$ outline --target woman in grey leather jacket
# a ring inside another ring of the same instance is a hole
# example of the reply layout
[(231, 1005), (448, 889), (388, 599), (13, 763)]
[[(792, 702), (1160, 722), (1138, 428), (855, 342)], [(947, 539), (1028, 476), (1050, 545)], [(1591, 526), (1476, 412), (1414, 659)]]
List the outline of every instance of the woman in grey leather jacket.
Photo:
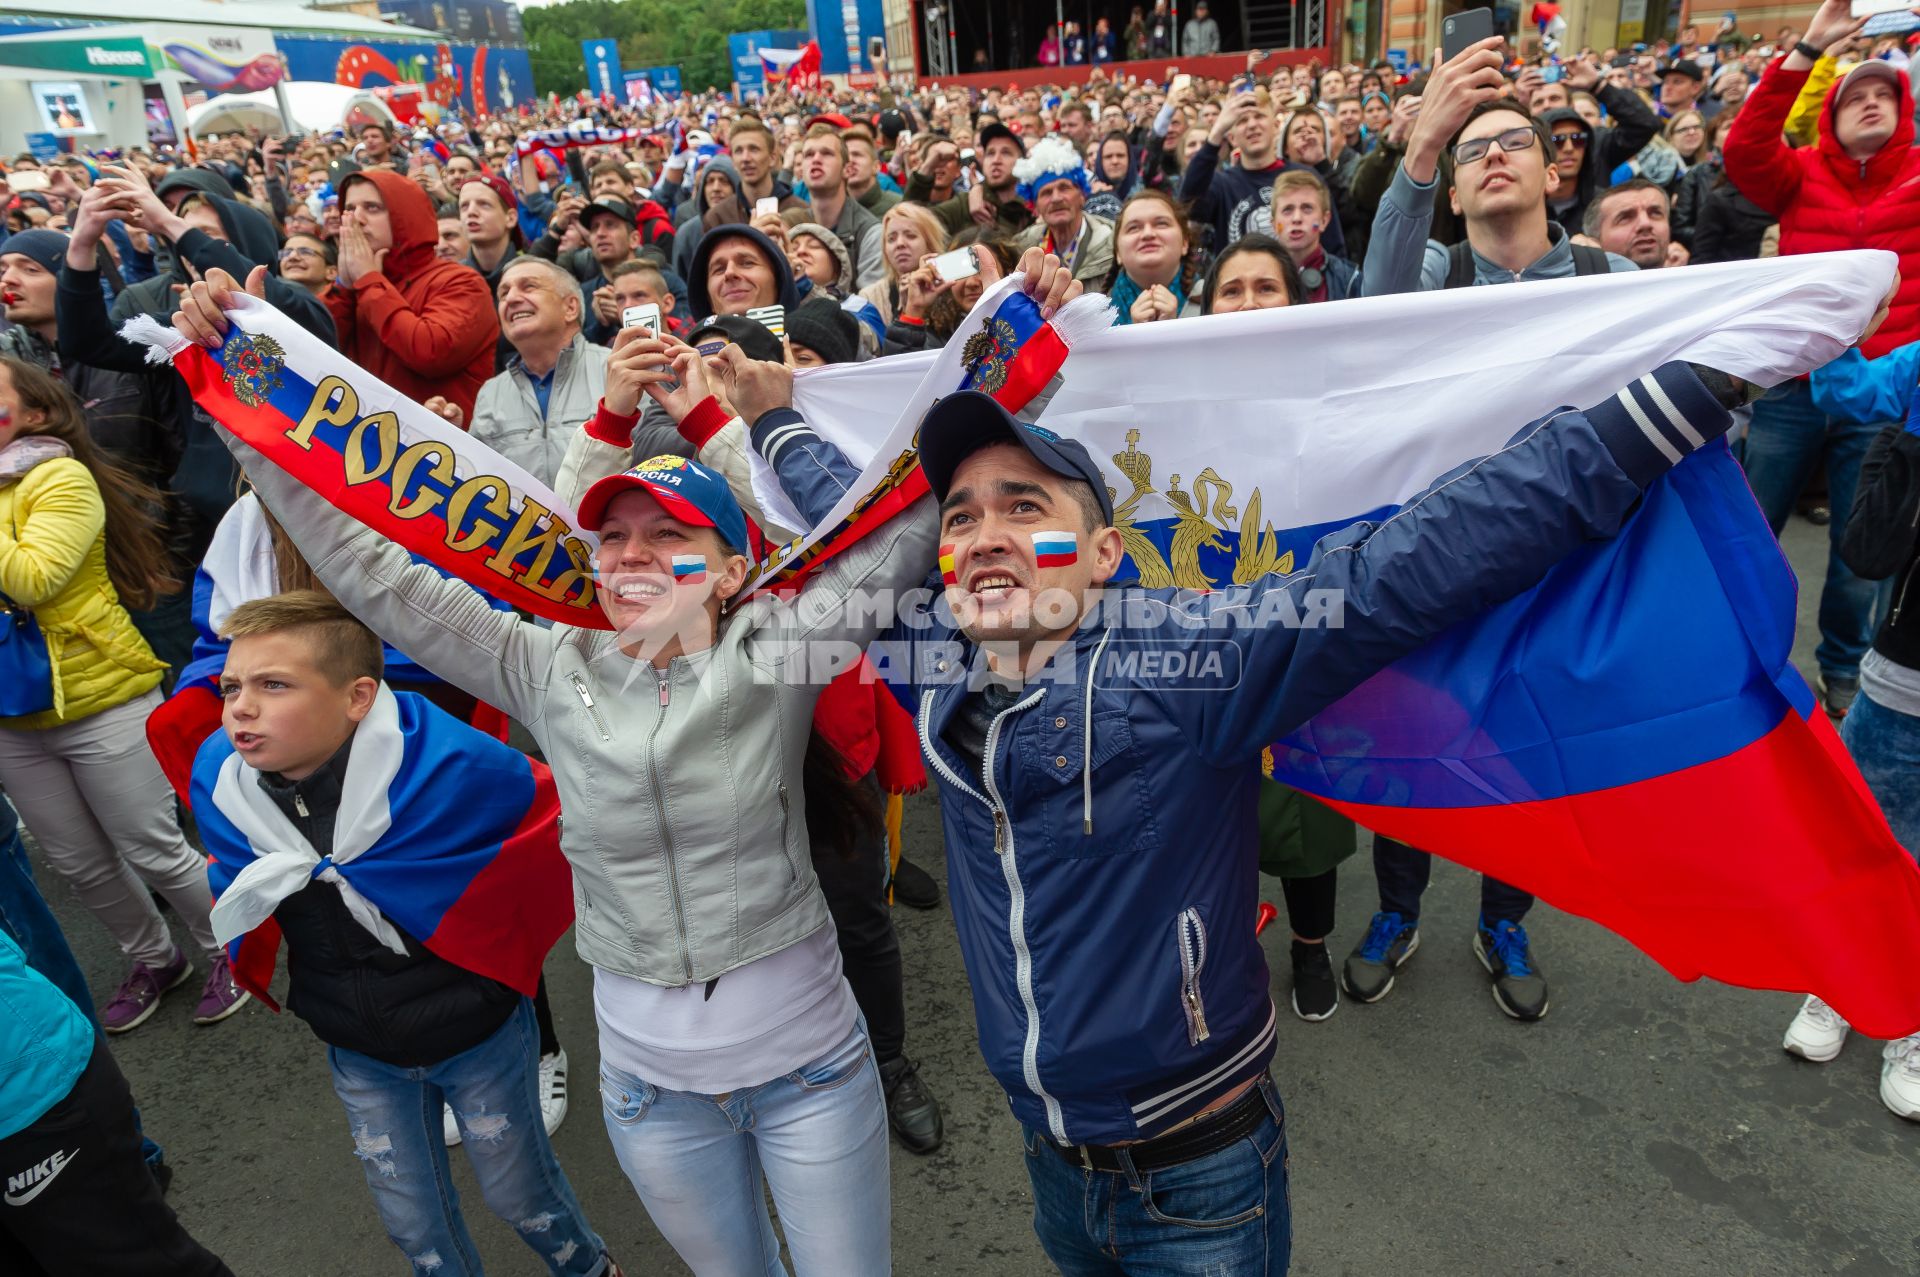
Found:
[[(614, 628), (542, 627), (492, 609), (473, 589), (421, 564), (229, 435), (225, 441), (325, 586), (376, 632), (440, 677), (499, 707), (527, 726), (553, 770), (563, 809), (562, 845), (575, 875), (576, 948), (594, 969), (605, 1117), (617, 1156), (658, 1227), (696, 1274), (784, 1274), (761, 1186), (771, 1189), (798, 1272), (842, 1276), (890, 1272), (886, 1111), (870, 1046), (841, 970), (830, 919), (810, 862), (804, 771), (815, 700), (834, 670), (808, 656), (840, 644), (862, 648), (883, 626), (875, 609), (837, 606), (854, 591), (907, 589), (925, 580), (938, 534), (926, 499), (822, 564), (793, 599), (741, 598), (758, 554), (757, 531), (718, 475), (682, 457), (661, 457), (592, 485), (580, 503), (581, 525), (598, 531), (597, 600)], [(626, 439), (644, 393), (666, 379), (659, 344), (639, 329), (617, 338), (598, 415), (585, 429), (598, 439)], [(174, 323), (189, 339), (219, 344), (229, 279), (194, 286)]]

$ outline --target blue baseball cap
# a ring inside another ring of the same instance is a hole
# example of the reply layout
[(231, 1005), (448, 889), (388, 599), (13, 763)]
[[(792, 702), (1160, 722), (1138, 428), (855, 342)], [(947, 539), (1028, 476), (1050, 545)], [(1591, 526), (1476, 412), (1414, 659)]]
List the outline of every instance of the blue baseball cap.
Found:
[(765, 557), (765, 540), (757, 524), (742, 510), (722, 475), (687, 458), (669, 454), (654, 457), (627, 471), (601, 479), (590, 487), (577, 512), (580, 526), (590, 531), (599, 532), (609, 502), (623, 491), (636, 488), (652, 495), (668, 512), (685, 523), (714, 528), (726, 544), (757, 560)]
[(985, 446), (1012, 441), (1027, 450), (1045, 468), (1065, 478), (1087, 482), (1092, 488), (1107, 526), (1115, 522), (1112, 501), (1104, 475), (1084, 445), (1037, 424), (1019, 419), (989, 394), (965, 389), (941, 398), (927, 413), (920, 427), (918, 445), (921, 468), (937, 501), (945, 501), (960, 463)]

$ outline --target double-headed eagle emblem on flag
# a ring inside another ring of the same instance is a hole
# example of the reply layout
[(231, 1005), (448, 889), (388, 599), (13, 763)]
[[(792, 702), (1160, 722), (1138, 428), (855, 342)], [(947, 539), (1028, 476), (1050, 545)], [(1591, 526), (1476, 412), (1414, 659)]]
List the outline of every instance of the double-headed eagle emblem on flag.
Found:
[(221, 350), (224, 380), (236, 400), (249, 407), (261, 407), (281, 384), (281, 373), (285, 364), (285, 350), (274, 338), (260, 334), (249, 334), (235, 324)]
[(964, 388), (992, 394), (1007, 384), (1009, 361), (1019, 352), (1020, 340), (1018, 333), (1010, 322), (996, 315), (986, 319), (979, 331), (968, 339), (961, 352), (968, 375)]

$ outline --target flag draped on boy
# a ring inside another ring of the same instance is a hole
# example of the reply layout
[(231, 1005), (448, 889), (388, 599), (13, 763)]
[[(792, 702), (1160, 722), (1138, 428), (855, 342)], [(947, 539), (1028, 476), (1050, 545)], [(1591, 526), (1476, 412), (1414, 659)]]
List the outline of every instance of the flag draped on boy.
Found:
[(372, 710), (355, 730), (331, 847), (315, 848), (270, 798), (222, 732), (206, 740), (193, 767), (190, 804), (208, 853), (215, 935), (227, 946), (236, 982), (272, 1005), (268, 994), (281, 937), (271, 915), (281, 900), (301, 889), (340, 890), (356, 920), (385, 946), (404, 953), (396, 925), (441, 958), (533, 996), (545, 957), (573, 920), (570, 872), (559, 847), (558, 794), (545, 765), (454, 720), (419, 696), (381, 687)]

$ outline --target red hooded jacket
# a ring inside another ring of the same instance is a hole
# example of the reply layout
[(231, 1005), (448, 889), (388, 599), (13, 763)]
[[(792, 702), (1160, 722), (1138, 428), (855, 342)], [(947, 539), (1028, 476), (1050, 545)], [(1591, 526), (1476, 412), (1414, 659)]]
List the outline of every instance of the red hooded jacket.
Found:
[(326, 301), (336, 325), (340, 351), (418, 403), (438, 394), (458, 405), (470, 422), (479, 388), (493, 374), (495, 348), (501, 329), (486, 279), (470, 267), (436, 258), (437, 222), (431, 201), (412, 180), (391, 171), (372, 169), (353, 175), (343, 184), (342, 197), (355, 181), (371, 181), (379, 188), (388, 211), (393, 242), (380, 270), (363, 275), (350, 287), (330, 288)]
[(1822, 108), (1816, 145), (1792, 150), (1782, 141), (1782, 131), (1791, 108), (1810, 72), (1783, 70), (1784, 55), (1770, 67), (1748, 97), (1723, 145), (1726, 174), (1750, 201), (1779, 218), (1781, 255), (1863, 248), (1887, 249), (1899, 254), (1901, 281), (1887, 320), (1862, 350), (1869, 359), (1920, 338), (1920, 150), (1914, 149), (1913, 98), (1907, 75), (1898, 75), (1900, 97), (1895, 131), (1864, 165), (1848, 157), (1833, 133), (1835, 104), (1845, 79), (1835, 83)]

